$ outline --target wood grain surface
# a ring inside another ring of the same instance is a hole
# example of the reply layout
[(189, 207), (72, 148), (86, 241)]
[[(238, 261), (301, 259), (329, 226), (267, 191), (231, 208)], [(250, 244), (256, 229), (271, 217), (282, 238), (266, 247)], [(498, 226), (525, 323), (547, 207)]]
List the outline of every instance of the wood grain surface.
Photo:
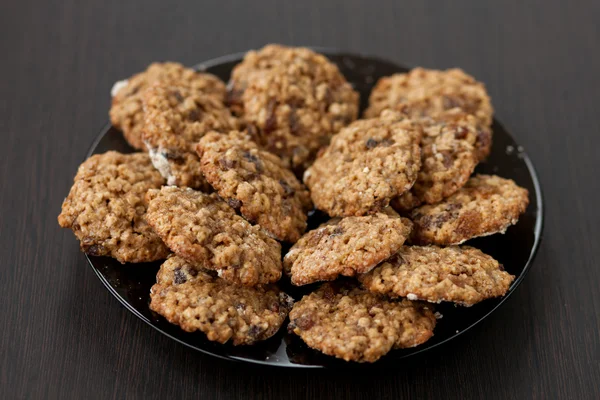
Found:
[[(140, 2), (115, 0), (57, 1), (8, 0), (2, 3), (0, 15), (0, 132), (2, 139), (0, 150), (0, 253), (3, 261), (0, 278), (0, 399), (161, 398), (250, 399), (327, 398), (397, 399), (401, 398), (600, 399), (600, 155), (599, 93), (600, 87), (600, 2), (594, 0), (568, 2), (559, 0), (519, 1), (279, 1), (275, 0), (170, 2), (155, 0)], [(255, 47), (274, 41), (288, 44), (328, 46), (385, 57), (404, 64), (441, 68), (460, 66), (485, 82), (492, 96), (498, 118), (517, 136), (539, 171), (546, 202), (545, 237), (532, 270), (512, 298), (487, 321), (451, 343), (390, 370), (312, 371), (278, 370), (220, 361), (191, 351), (152, 330), (120, 306), (89, 269), (71, 232), (59, 228), (55, 221), (76, 169), (98, 131), (106, 123), (111, 83), (142, 69), (153, 60), (176, 60), (190, 65), (210, 58)]]

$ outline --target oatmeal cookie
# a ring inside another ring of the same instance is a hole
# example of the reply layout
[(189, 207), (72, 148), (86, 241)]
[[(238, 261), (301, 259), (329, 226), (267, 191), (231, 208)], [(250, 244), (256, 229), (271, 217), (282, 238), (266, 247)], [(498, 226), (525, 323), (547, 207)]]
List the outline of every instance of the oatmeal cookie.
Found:
[(147, 154), (143, 153), (125, 154), (110, 151), (103, 154), (93, 155), (80, 166), (69, 194), (62, 204), (62, 211), (57, 220), (62, 228), (71, 228), (79, 240), (82, 251), (93, 256), (110, 256), (123, 263), (127, 262), (136, 263), (164, 259), (168, 254), (168, 249), (158, 236), (153, 232), (146, 220), (147, 203), (145, 199), (146, 192), (150, 189), (160, 188), (164, 181), (160, 174), (154, 169)]
[(409, 236), (412, 226), (411, 220), (381, 213), (375, 215), (354, 217), (336, 218), (305, 234), (290, 250), (284, 258), (284, 270), (291, 275), (291, 282), (295, 285), (303, 285), (318, 281), (334, 280), (340, 275), (352, 277), (358, 274), (366, 273), (377, 265), (391, 256), (398, 250)]
[(372, 91), (369, 100), (369, 106), (365, 112), (365, 117), (373, 117), (378, 115), (385, 109), (396, 109), (405, 113), (416, 119), (427, 117), (437, 118), (445, 111), (458, 107), (467, 113), (475, 116), (478, 123), (478, 134), (476, 147), (479, 159), (484, 159), (490, 151), (492, 136), (491, 127), (493, 115), (493, 110), (489, 96), (483, 84), (459, 69), (451, 69), (444, 71), (416, 68), (407, 73), (397, 74), (380, 79)]
[(460, 244), (471, 238), (505, 232), (508, 227), (516, 223), (520, 215), (526, 210), (528, 203), (528, 191), (516, 185), (514, 181), (491, 175), (476, 175), (467, 181), (466, 185), (454, 194), (438, 204), (421, 206), (412, 211), (411, 216), (414, 226), (411, 242), (415, 244), (432, 244), (445, 245)]
[(210, 131), (227, 132), (238, 127), (237, 121), (230, 113), (222, 101), (213, 96), (209, 96), (200, 91), (190, 88), (175, 86), (156, 85), (146, 90), (143, 96), (143, 102), (145, 114), (145, 123), (143, 129), (143, 137), (153, 163), (165, 178), (169, 185), (184, 186), (205, 190), (211, 189), (200, 171), (200, 161), (195, 151), (195, 145), (201, 137)]
[(477, 127), (475, 119), (472, 115), (464, 113), (459, 109), (454, 109), (444, 113), (443, 118), (422, 120), (418, 123), (423, 127), (423, 134), (421, 142), (421, 167), (416, 182), (410, 191), (395, 199), (391, 203), (394, 208), (400, 211), (408, 211), (423, 203), (434, 204), (453, 194), (467, 182), (478, 162), (478, 156), (474, 147), (477, 135)]
[(364, 287), (371, 292), (392, 297), (406, 297), (412, 300), (423, 300), (436, 303), (444, 301), (453, 302), (467, 307), (486, 299), (505, 295), (515, 277), (504, 271), (503, 266), (490, 256), (473, 247), (465, 246), (460, 247), (454, 246), (443, 248), (435, 246), (404, 246), (397, 254), (368, 273), (359, 277)]
[(312, 161), (321, 147), (327, 145), (332, 135), (357, 118), (358, 110), (358, 94), (345, 79), (336, 66), (325, 57), (305, 48), (292, 48), (280, 46), (269, 46), (257, 53), (249, 53), (245, 60), (232, 72), (232, 93), (242, 92), (243, 116), (249, 132), (260, 146), (281, 157), (287, 167), (300, 175)]
[(392, 198), (402, 194), (411, 188), (417, 178), (418, 172), (421, 166), (420, 147), (421, 129), (399, 113), (387, 110), (379, 117), (366, 120), (360, 120), (341, 130), (333, 139), (331, 143), (304, 175), (304, 181), (311, 191), (312, 200), (317, 208), (326, 212), (331, 216), (356, 216), (374, 213), (387, 206)]
[(149, 205), (147, 215), (148, 222), (174, 253), (194, 265), (200, 265), (204, 268), (217, 271), (220, 277), (228, 281), (248, 286), (275, 282), (280, 279), (282, 269), (280, 244), (269, 236), (258, 226), (254, 226), (236, 214), (234, 210), (215, 194), (208, 195), (188, 188), (164, 187), (160, 190), (148, 191)]
[(223, 103), (226, 93), (225, 84), (215, 76), (205, 73), (200, 73), (173, 62), (165, 62), (163, 63), (153, 63), (144, 71), (133, 76), (128, 79), (116, 82), (111, 90), (112, 100), (112, 105), (109, 113), (112, 124), (123, 132), (124, 137), (131, 146), (137, 149), (146, 150), (142, 137), (142, 128), (144, 121), (144, 113), (142, 103), (142, 95), (143, 91), (158, 82), (192, 88), (214, 97)]
[(429, 306), (407, 300), (397, 301), (389, 300), (357, 288), (352, 285), (342, 285), (338, 282), (323, 284), (317, 291), (305, 296), (295, 304), (290, 314), (290, 322), (288, 330), (300, 336), (307, 345), (324, 353), (347, 361), (374, 362), (394, 348), (403, 348), (414, 347), (425, 342), (432, 336), (436, 321), (433, 313)]
[(157, 275), (157, 283), (152, 287), (150, 308), (187, 332), (203, 331), (209, 340), (224, 343), (231, 340), (234, 345), (249, 345), (269, 338), (277, 332), (285, 319), (293, 304), (292, 298), (272, 285), (262, 287), (250, 288), (231, 284), (215, 276), (214, 272), (194, 266), (177, 256), (172, 256), (162, 265)]
[(241, 214), (252, 223), (256, 223), (281, 241), (296, 242), (306, 229), (307, 213), (312, 207), (309, 192), (290, 170), (285, 167), (279, 157), (261, 149), (245, 134), (233, 131), (226, 135), (212, 132), (202, 138), (196, 148), (201, 161), (201, 170), (207, 180), (232, 207), (240, 210)]

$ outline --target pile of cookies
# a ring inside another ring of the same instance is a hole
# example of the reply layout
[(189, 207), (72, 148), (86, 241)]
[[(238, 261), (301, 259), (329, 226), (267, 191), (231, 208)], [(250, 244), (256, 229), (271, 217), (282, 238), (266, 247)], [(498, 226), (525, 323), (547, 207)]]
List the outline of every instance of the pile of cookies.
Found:
[[(154, 63), (145, 71), (113, 86), (110, 120), (137, 152), (124, 155), (113, 151), (92, 156), (81, 165), (58, 219), (61, 226), (72, 229), (87, 255), (112, 257), (125, 264), (164, 260), (150, 295), (150, 308), (187, 332), (202, 331), (210, 341), (252, 344), (275, 335), (289, 315), (288, 331), (297, 334), (309, 347), (348, 361), (373, 362), (393, 349), (418, 346), (432, 337), (437, 318), (431, 303), (448, 302), (469, 306), (486, 299), (505, 295), (514, 278), (496, 260), (473, 247), (459, 245), (472, 238), (502, 232), (517, 221), (528, 205), (528, 192), (510, 180), (488, 175), (472, 175), (477, 164), (488, 156), (492, 141), (492, 105), (483, 85), (460, 70), (435, 71), (420, 68), (381, 79), (372, 91), (363, 119), (358, 119), (359, 96), (332, 61), (308, 49), (269, 45), (258, 51), (250, 51), (233, 71), (228, 86), (214, 76), (171, 63)], [(277, 286), (284, 273), (294, 286), (313, 284), (296, 302)], [(318, 210), (332, 219), (306, 233), (308, 215)]]

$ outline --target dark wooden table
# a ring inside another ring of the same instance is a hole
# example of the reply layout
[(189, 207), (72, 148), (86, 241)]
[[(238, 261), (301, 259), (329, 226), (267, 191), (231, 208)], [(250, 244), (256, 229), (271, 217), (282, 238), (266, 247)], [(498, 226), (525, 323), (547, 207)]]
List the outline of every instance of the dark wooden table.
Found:
[[(0, 399), (27, 398), (297, 398), (525, 398), (600, 399), (600, 211), (599, 202), (600, 96), (600, 2), (593, 0), (569, 2), (558, 0), (484, 2), (478, 1), (382, 1), (370, 6), (364, 1), (196, 1), (184, 6), (165, 1), (55, 1), (7, 0), (0, 14), (0, 132), (1, 136), (0, 246), (3, 264), (0, 277)], [(75, 172), (93, 138), (107, 120), (110, 87), (115, 80), (130, 75), (155, 60), (176, 60), (190, 65), (209, 58), (274, 42), (326, 46), (379, 55), (404, 64), (443, 68), (459, 65), (486, 83), (493, 98), (497, 116), (516, 134), (539, 170), (547, 208), (543, 242), (531, 273), (508, 302), (483, 324), (444, 347), (385, 371), (297, 371), (259, 368), (225, 362), (195, 353), (159, 334), (130, 314), (107, 292), (88, 267), (70, 231), (58, 229), (56, 218)]]

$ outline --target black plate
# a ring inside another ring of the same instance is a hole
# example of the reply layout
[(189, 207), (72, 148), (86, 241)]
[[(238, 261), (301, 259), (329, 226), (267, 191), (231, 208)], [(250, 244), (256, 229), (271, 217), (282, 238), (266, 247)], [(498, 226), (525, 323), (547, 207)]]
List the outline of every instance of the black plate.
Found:
[[(441, 304), (435, 309), (443, 314), (443, 319), (439, 320), (433, 339), (414, 349), (394, 350), (380, 360), (376, 365), (397, 364), (399, 360), (448, 342), (483, 320), (504, 302), (522, 281), (530, 267), (540, 242), (543, 217), (542, 196), (535, 170), (523, 149), (496, 120), (493, 127), (494, 143), (489, 159), (477, 167), (477, 172), (495, 174), (512, 179), (530, 191), (530, 204), (526, 212), (515, 226), (510, 227), (504, 235), (499, 234), (470, 241), (469, 244), (479, 248), (491, 255), (504, 265), (507, 271), (517, 276), (508, 293), (504, 298), (488, 300), (469, 308), (455, 307), (451, 304)], [(256, 346), (242, 346), (222, 345), (208, 341), (202, 333), (186, 333), (149, 310), (149, 291), (154, 282), (159, 263), (122, 265), (111, 258), (88, 256), (89, 264), (107, 289), (129, 310), (142, 320), (167, 336), (196, 350), (225, 359), (285, 367), (326, 367), (339, 366), (347, 363), (322, 354), (306, 347), (298, 337), (286, 333), (284, 328), (274, 337)], [(376, 58), (322, 49), (321, 51), (337, 64), (346, 77), (361, 94), (361, 105), (363, 110), (373, 84), (381, 77), (399, 72), (406, 72), (406, 68)], [(87, 155), (113, 150), (124, 152), (132, 151), (117, 130), (109, 125), (102, 130)], [(202, 63), (197, 68), (214, 74), (226, 81), (233, 66), (241, 60), (244, 54), (234, 54)], [(298, 300), (307, 288), (295, 288), (283, 282), (284, 289)]]

